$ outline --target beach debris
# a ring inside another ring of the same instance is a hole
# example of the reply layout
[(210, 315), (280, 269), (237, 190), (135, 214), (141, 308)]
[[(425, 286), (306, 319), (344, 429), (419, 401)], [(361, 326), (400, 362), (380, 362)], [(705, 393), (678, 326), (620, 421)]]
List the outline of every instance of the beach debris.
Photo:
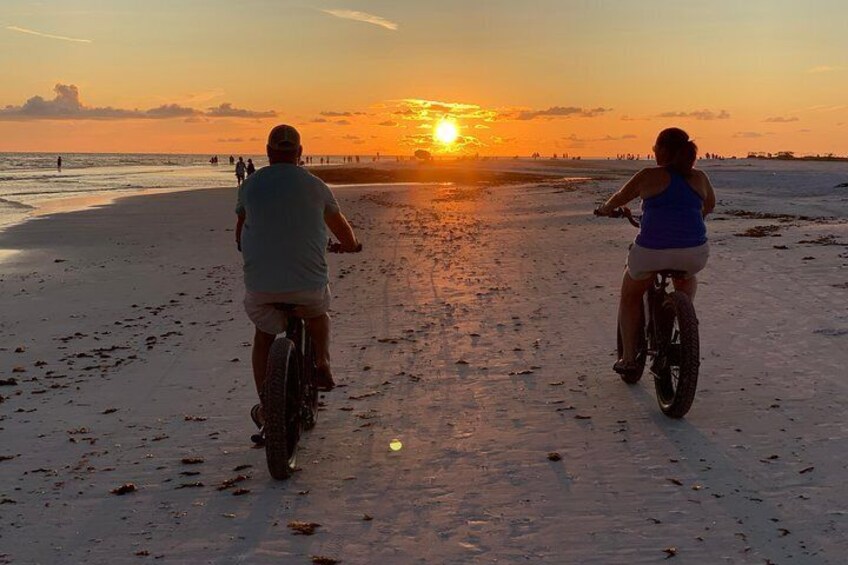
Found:
[(679, 480), (675, 478), (667, 478), (666, 480), (677, 486), (683, 486), (683, 483)]
[(197, 471), (183, 471), (179, 473), (182, 476), (196, 476), (201, 474), (201, 472)]
[(799, 474), (805, 474), (813, 471), (816, 468), (813, 466), (809, 466), (811, 467), (807, 467), (799, 471)]
[(238, 496), (245, 495), (251, 492), (250, 489), (243, 488), (239, 488), (232, 492), (233, 497), (234, 496)]
[(773, 248), (777, 250), (788, 250), (789, 248), (788, 246), (784, 245), (774, 245)]
[(373, 519), (374, 518), (370, 515), (366, 513), (364, 515), (363, 513), (362, 520), (365, 521), (372, 521)]
[(100, 413), (105, 415), (107, 414), (111, 414), (116, 412), (119, 410), (116, 408), (108, 408), (104, 410)]
[(175, 486), (175, 490), (183, 489), (188, 488), (199, 488), (204, 486), (204, 483), (197, 481), (198, 482), (183, 483), (176, 487)]
[(0, 379), (0, 386), (16, 386), (18, 385), (18, 381), (14, 378), (9, 378), (7, 379)]
[(136, 486), (132, 483), (127, 483), (115, 488), (110, 491), (112, 494), (119, 495), (123, 495), (134, 492), (138, 490)]
[(301, 535), (310, 536), (314, 534), (317, 528), (321, 527), (321, 524), (316, 523), (312, 522), (296, 521), (291, 521), (287, 523), (287, 527), (291, 529), (294, 535)]
[(593, 417), (589, 415), (575, 414), (574, 418), (576, 419), (583, 420), (587, 420), (592, 418)]
[(133, 555), (138, 556), (145, 557), (150, 555), (150, 552), (147, 550), (141, 550), (139, 551), (138, 551)]
[(666, 559), (668, 559), (676, 556), (677, 554), (677, 549), (674, 547), (668, 547), (662, 550), (664, 551), (662, 552), (666, 553)]
[(23, 353), (26, 351), (25, 347), (21, 346), (19, 346), (13, 351), (16, 353)]
[(390, 441), (389, 446), (390, 450), (394, 452), (400, 451), (403, 447), (403, 445), (402, 441), (396, 438)]
[(205, 417), (199, 416), (185, 415), (184, 417), (184, 421), (195, 421), (202, 422), (200, 421), (205, 421), (208, 419)]
[(311, 558), (313, 564), (318, 565), (336, 565), (342, 561), (336, 559), (324, 556), (316, 555), (312, 555)]
[(237, 475), (237, 476), (226, 480), (220, 485), (216, 489), (220, 491), (228, 489), (232, 487), (238, 483), (249, 479), (251, 477), (247, 475)]
[(242, 464), (237, 466), (232, 470), (235, 472), (241, 471), (250, 468), (252, 468), (252, 465), (248, 464)]
[(18, 503), (14, 500), (9, 498), (5, 498), (5, 497), (1, 499), (0, 500), (0, 505), (9, 504), (16, 504)]
[(469, 362), (463, 359), (458, 359), (455, 364), (460, 365), (468, 365), (469, 363)]
[(547, 455), (547, 459), (554, 462), (559, 461), (562, 459), (561, 455), (557, 452), (549, 452)]
[(13, 373), (22, 373), (26, 372), (26, 368), (22, 366), (14, 366), (12, 370)]
[(185, 465), (193, 465), (200, 464), (204, 463), (204, 459), (199, 457), (185, 457), (180, 461)]
[(757, 226), (750, 228), (743, 232), (734, 234), (738, 237), (765, 238), (763, 237), (780, 237), (781, 234), (777, 233), (784, 227), (777, 225), (766, 225), (764, 226)]

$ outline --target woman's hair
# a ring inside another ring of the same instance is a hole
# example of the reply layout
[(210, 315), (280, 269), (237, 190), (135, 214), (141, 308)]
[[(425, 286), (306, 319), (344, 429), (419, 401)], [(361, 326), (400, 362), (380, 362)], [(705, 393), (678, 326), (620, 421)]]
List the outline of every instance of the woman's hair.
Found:
[(694, 141), (690, 140), (688, 134), (683, 130), (679, 128), (667, 128), (658, 135), (656, 142), (656, 147), (664, 149), (669, 158), (668, 166), (682, 176), (689, 176), (693, 169), (697, 156), (698, 149)]

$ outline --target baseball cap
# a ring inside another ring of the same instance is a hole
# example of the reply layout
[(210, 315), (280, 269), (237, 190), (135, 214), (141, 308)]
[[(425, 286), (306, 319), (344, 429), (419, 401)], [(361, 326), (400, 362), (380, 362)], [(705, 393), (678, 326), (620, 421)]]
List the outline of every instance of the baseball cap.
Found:
[(270, 149), (281, 151), (296, 149), (300, 146), (301, 142), (300, 133), (292, 126), (283, 124), (277, 126), (272, 129), (269, 135), (267, 144)]

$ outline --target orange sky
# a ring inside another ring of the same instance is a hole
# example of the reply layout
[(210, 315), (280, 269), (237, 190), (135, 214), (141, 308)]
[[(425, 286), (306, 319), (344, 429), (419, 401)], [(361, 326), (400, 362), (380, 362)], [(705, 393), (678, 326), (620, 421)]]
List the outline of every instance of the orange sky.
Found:
[[(262, 153), (266, 133), (275, 123), (289, 122), (301, 129), (307, 154), (409, 154), (419, 147), (446, 154), (523, 155), (535, 152), (593, 156), (648, 152), (659, 129), (672, 125), (686, 128), (704, 151), (743, 155), (749, 151), (848, 154), (848, 35), (844, 31), (848, 4), (834, 0), (798, 2), (788, 0), (694, 3), (624, 0), (553, 0), (404, 3), (368, 0), (309, 6), (292, 2), (169, 0), (130, 1), (66, 0), (58, 7), (18, 0), (5, 0), (0, 35), (0, 151)], [(460, 127), (459, 143), (447, 147), (433, 141), (432, 126), (447, 117)]]

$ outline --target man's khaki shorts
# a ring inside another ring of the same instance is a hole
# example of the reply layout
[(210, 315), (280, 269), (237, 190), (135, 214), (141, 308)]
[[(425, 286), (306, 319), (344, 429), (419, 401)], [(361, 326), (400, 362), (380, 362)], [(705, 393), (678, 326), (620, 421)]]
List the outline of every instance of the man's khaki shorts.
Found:
[(627, 260), (627, 272), (633, 280), (644, 280), (651, 277), (653, 273), (663, 270), (677, 270), (686, 272), (686, 278), (693, 276), (706, 266), (709, 255), (709, 244), (705, 243), (699, 246), (687, 248), (661, 249), (651, 249), (638, 246), (634, 243), (630, 249)]
[(274, 304), (283, 303), (297, 305), (293, 313), (306, 319), (318, 317), (325, 314), (329, 311), (331, 297), (329, 284), (319, 289), (279, 293), (254, 292), (247, 289), (244, 300), (244, 307), (249, 318), (260, 331), (276, 335), (286, 330), (286, 313), (276, 308)]

